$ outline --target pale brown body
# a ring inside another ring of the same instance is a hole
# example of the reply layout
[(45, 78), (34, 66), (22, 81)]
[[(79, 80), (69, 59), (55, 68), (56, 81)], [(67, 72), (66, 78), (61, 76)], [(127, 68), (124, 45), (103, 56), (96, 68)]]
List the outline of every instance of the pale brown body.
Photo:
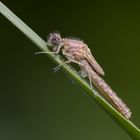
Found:
[(92, 83), (95, 85), (98, 90), (99, 90), (109, 103), (111, 103), (113, 107), (115, 107), (122, 115), (128, 119), (131, 117), (131, 112), (130, 110), (116, 94), (107, 84), (100, 76), (100, 75), (104, 75), (104, 71), (103, 70), (92, 55), (89, 48), (88, 47), (83, 41), (74, 39), (64, 38), (62, 39), (59, 33), (51, 33), (48, 39), (48, 45), (52, 47), (55, 54), (58, 54), (61, 50), (62, 48), (62, 54), (69, 60), (65, 62), (61, 65), (72, 62), (77, 63), (80, 67), (82, 72), (84, 72), (89, 79), (92, 88)]
[(122, 115), (128, 119), (131, 117), (131, 112), (129, 108), (126, 105), (107, 84), (99, 75), (104, 75), (104, 72), (100, 65), (99, 65), (95, 59), (92, 55), (89, 48), (88, 48), (86, 44), (82, 41), (70, 39), (65, 38), (67, 39), (63, 39), (63, 46), (62, 51), (63, 55), (65, 55), (67, 59), (72, 61), (73, 63), (73, 60), (78, 62), (79, 63), (80, 63), (81, 70), (85, 72), (87, 75), (91, 77), (91, 80), (92, 82), (102, 94), (106, 99), (106, 100), (114, 106)]

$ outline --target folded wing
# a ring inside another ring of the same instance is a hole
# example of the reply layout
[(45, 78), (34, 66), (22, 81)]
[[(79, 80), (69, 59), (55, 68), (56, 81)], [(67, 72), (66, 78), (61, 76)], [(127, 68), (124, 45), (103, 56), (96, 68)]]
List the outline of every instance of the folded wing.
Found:
[(91, 66), (94, 70), (95, 71), (100, 75), (105, 75), (105, 74), (102, 68), (95, 59), (91, 53), (91, 52), (87, 45), (85, 45), (86, 52), (87, 52), (85, 56), (86, 59)]

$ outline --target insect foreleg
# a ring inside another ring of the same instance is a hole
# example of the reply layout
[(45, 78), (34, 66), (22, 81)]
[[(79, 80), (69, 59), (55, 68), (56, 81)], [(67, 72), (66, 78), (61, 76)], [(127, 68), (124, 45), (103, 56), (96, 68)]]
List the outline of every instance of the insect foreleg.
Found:
[(59, 53), (61, 48), (62, 48), (63, 45), (61, 44), (59, 44), (56, 49), (55, 52), (57, 55)]
[(36, 52), (35, 55), (40, 54), (56, 54), (56, 52), (47, 52), (43, 51), (41, 52)]
[(46, 51), (39, 52), (34, 53), (36, 54), (58, 54), (59, 53), (61, 48), (63, 45), (61, 44), (57, 46), (53, 46), (53, 52), (44, 52)]

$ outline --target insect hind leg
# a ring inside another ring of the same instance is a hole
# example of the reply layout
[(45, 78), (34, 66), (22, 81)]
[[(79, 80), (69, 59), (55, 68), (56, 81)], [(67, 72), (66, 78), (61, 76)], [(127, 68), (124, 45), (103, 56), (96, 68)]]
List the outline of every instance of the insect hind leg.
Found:
[(89, 84), (91, 89), (94, 93), (95, 97), (97, 96), (96, 92), (95, 92), (93, 87), (92, 80), (90, 73), (89, 71), (87, 74), (81, 66), (81, 71), (79, 71), (80, 76), (83, 78), (89, 77), (88, 78), (89, 80)]
[(81, 77), (84, 78), (88, 77), (89, 76), (85, 73), (87, 72), (85, 72), (82, 70), (78, 72)]

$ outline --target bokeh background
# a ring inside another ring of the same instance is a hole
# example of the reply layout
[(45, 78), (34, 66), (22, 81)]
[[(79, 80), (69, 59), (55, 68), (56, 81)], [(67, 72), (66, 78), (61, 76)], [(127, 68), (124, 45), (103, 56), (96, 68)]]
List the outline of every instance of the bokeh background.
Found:
[[(43, 55), (34, 56), (34, 52), (41, 51), (31, 42), (5, 18), (0, 14), (0, 99), (0, 139), (3, 140), (54, 140), (105, 140), (130, 140), (126, 133), (97, 105), (84, 94), (84, 90), (75, 83), (64, 73), (61, 70), (56, 73), (53, 72), (53, 69), (56, 65), (47, 57)], [(129, 2), (103, 1), (68, 1), (28, 0), (17, 0), (11, 1), (9, 0), (1, 1), (6, 5), (38, 34), (45, 40), (48, 33), (58, 30), (64, 37), (69, 36), (74, 36), (79, 37), (85, 41), (89, 46), (92, 52), (104, 69), (106, 75), (104, 78), (132, 110), (132, 121), (140, 127), (140, 11), (139, 4), (133, 1)]]

